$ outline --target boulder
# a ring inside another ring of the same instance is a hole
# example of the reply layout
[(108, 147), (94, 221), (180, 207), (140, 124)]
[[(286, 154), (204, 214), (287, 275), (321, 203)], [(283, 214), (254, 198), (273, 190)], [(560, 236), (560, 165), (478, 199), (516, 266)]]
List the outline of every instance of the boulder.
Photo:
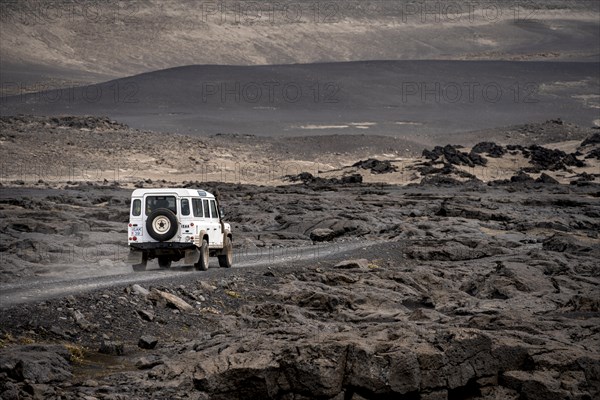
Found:
[(152, 336), (146, 335), (142, 336), (141, 336), (138, 342), (138, 347), (142, 348), (143, 349), (154, 349), (158, 343), (158, 339)]
[(144, 320), (150, 322), (151, 322), (154, 320), (155, 316), (154, 312), (150, 310), (137, 310), (137, 314)]
[(397, 171), (397, 167), (392, 165), (390, 161), (388, 160), (381, 161), (373, 158), (368, 159), (359, 161), (351, 166), (359, 168), (369, 170), (374, 174), (382, 174), (389, 173)]
[(41, 384), (65, 381), (71, 378), (70, 353), (64, 346), (56, 345), (28, 345), (24, 346), (11, 347), (0, 350), (0, 373), (6, 373), (8, 377), (19, 382), (24, 381)]
[(534, 182), (534, 179), (524, 171), (520, 171), (514, 175), (510, 178), (511, 182), (516, 183), (529, 183)]
[(583, 140), (580, 146), (581, 147), (588, 146), (586, 145), (600, 144), (600, 133), (595, 133)]
[(170, 293), (169, 293), (155, 289), (152, 289), (150, 296), (156, 300), (164, 300), (170, 307), (175, 308), (181, 311), (188, 312), (194, 310), (194, 307), (179, 297)]
[(119, 356), (124, 354), (124, 344), (120, 342), (115, 341), (103, 340), (99, 348), (99, 353), (111, 355), (115, 355)]
[(334, 264), (334, 268), (341, 269), (367, 269), (369, 264), (368, 260), (364, 259), (350, 259), (352, 260), (347, 260), (340, 262), (335, 265)]
[(559, 184), (559, 182), (557, 180), (550, 176), (545, 173), (542, 173), (535, 181), (536, 183), (553, 184)]
[(137, 284), (133, 284), (131, 288), (132, 293), (142, 296), (147, 296), (151, 293), (148, 290)]
[(320, 242), (329, 241), (336, 237), (335, 231), (331, 229), (325, 228), (319, 228), (312, 230), (310, 234), (310, 239), (316, 242)]
[(485, 153), (489, 156), (495, 158), (499, 158), (503, 156), (507, 151), (501, 146), (493, 142), (480, 142), (472, 148), (472, 153)]

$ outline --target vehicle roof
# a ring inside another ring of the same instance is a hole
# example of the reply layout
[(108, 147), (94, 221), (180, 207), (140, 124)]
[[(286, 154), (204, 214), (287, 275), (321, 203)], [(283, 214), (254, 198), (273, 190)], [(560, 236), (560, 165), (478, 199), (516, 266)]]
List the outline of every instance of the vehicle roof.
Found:
[(147, 194), (152, 195), (154, 194), (157, 195), (174, 194), (181, 197), (187, 197), (185, 196), (193, 197), (214, 198), (214, 195), (202, 189), (176, 188), (144, 188), (140, 189), (133, 190), (131, 197), (142, 197)]

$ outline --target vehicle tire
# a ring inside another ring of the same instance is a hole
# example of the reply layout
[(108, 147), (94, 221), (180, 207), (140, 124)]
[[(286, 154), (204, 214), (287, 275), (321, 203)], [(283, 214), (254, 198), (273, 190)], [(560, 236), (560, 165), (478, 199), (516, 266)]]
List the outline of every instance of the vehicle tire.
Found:
[(169, 257), (161, 256), (162, 257), (158, 257), (158, 262), (160, 270), (161, 269), (167, 269), (171, 267), (172, 260)]
[(200, 258), (199, 260), (194, 266), (196, 270), (200, 270), (204, 271), (208, 270), (209, 264), (209, 247), (208, 242), (204, 239), (200, 248)]
[(158, 241), (166, 241), (174, 237), (178, 230), (178, 226), (179, 224), (176, 215), (171, 210), (164, 208), (160, 208), (153, 211), (148, 217), (146, 221), (146, 229), (149, 235), (154, 239)]
[(218, 256), (218, 258), (219, 264), (221, 268), (231, 268), (232, 266), (233, 256), (233, 252), (231, 239), (228, 236), (225, 240), (225, 243), (223, 249), (224, 254)]
[(143, 253), (142, 258), (142, 262), (139, 264), (133, 264), (132, 267), (135, 272), (142, 272), (146, 270), (148, 259), (148, 255), (145, 253)]

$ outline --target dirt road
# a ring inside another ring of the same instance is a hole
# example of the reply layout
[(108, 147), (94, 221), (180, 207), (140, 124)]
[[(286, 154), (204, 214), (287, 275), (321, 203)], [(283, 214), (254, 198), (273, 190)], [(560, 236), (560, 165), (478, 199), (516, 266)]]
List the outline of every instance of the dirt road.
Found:
[[(150, 269), (144, 272), (138, 272), (120, 273), (121, 269), (115, 270), (107, 275), (95, 275), (92, 269), (87, 277), (82, 277), (65, 275), (58, 278), (29, 280), (24, 282), (8, 283), (0, 283), (0, 308), (9, 308), (24, 304), (33, 303), (51, 299), (116, 287), (123, 287), (134, 284), (153, 286), (175, 281), (204, 280), (212, 280), (228, 275), (229, 270), (220, 269), (215, 259), (211, 259), (211, 268), (207, 271), (195, 271), (192, 266), (177, 265), (168, 270)], [(270, 268), (280, 270), (289, 266), (293, 266), (343, 258), (345, 254), (377, 244), (376, 242), (359, 241), (346, 243), (328, 243), (292, 248), (266, 249), (262, 251), (256, 250), (252, 251), (242, 250), (234, 256), (234, 268)], [(79, 267), (84, 269), (93, 267), (88, 265)]]

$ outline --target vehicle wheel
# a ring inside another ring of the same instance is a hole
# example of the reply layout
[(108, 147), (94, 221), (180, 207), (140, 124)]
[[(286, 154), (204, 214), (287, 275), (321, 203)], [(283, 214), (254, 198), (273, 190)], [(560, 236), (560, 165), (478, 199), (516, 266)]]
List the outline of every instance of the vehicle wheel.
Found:
[(133, 270), (136, 272), (142, 272), (146, 270), (148, 259), (148, 255), (145, 253), (143, 253), (142, 257), (142, 261), (140, 264), (136, 264), (132, 265)]
[(160, 270), (161, 269), (167, 269), (171, 267), (172, 260), (168, 257), (166, 257), (162, 256), (164, 257), (158, 257), (158, 262)]
[(233, 252), (231, 240), (229, 237), (227, 237), (224, 245), (223, 252), (226, 254), (219, 255), (218, 258), (219, 263), (220, 267), (225, 268), (231, 268), (232, 266)]
[(200, 270), (204, 271), (208, 270), (209, 264), (209, 247), (208, 243), (205, 239), (202, 241), (202, 245), (200, 249), (200, 258), (199, 260), (194, 266), (196, 270)]
[(166, 241), (174, 237), (178, 230), (178, 223), (176, 215), (171, 210), (164, 208), (160, 208), (153, 211), (148, 217), (146, 221), (146, 229), (149, 235), (154, 239), (158, 241)]

